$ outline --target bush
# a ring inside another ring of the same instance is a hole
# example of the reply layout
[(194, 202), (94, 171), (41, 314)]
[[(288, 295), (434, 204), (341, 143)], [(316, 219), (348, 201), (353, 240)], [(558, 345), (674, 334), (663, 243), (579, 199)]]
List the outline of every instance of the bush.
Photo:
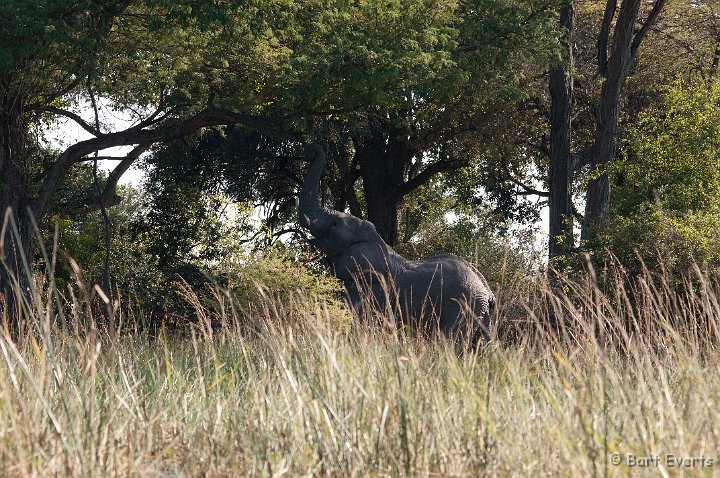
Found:
[(295, 259), (288, 250), (278, 246), (261, 253), (247, 254), (224, 264), (222, 274), (227, 280), (228, 288), (237, 304), (249, 314), (257, 312), (271, 301), (276, 304), (287, 304), (294, 300), (304, 300), (327, 311), (330, 315), (338, 320), (338, 324), (349, 323), (350, 313), (344, 302), (343, 295), (344, 289), (342, 283), (332, 276), (315, 271)]
[[(123, 199), (122, 204), (107, 209), (110, 222), (111, 248), (111, 288), (116, 292), (131, 296), (134, 304), (144, 306), (157, 298), (158, 286), (164, 280), (156, 260), (147, 254), (145, 245), (134, 233), (135, 223), (143, 213), (141, 201), (141, 191), (130, 186), (122, 186), (119, 192)], [(103, 238), (105, 233), (104, 224), (100, 211), (80, 212), (70, 217), (56, 213), (51, 214), (40, 226), (42, 239), (49, 249), (57, 246), (58, 258), (55, 269), (55, 279), (59, 282), (59, 290), (66, 291), (66, 285), (76, 282), (69, 258), (76, 262), (81, 271), (81, 280), (89, 286), (95, 284), (102, 284), (103, 266), (105, 251)], [(35, 252), (38, 259), (36, 266), (40, 270), (46, 266), (39, 250)], [(56, 227), (58, 235), (58, 244), (53, 244)]]
[(667, 265), (682, 268), (690, 264), (693, 257), (701, 266), (720, 266), (720, 248), (717, 241), (720, 236), (720, 80), (710, 84), (697, 80), (676, 83), (665, 92), (659, 105), (649, 109), (640, 119), (638, 126), (629, 132), (625, 157), (614, 165), (616, 184), (612, 198), (610, 216), (603, 240), (622, 262), (635, 269), (639, 266), (636, 253), (654, 263), (659, 255)]

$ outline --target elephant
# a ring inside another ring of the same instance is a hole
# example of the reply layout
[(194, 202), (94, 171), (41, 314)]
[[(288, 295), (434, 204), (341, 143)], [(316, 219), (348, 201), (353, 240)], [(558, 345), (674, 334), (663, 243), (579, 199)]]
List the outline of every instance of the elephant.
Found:
[(320, 180), (325, 161), (324, 151), (317, 143), (306, 145), (305, 155), (309, 165), (301, 187), (298, 204), (298, 223), (314, 237), (308, 241), (323, 252), (335, 276), (344, 282), (348, 300), (358, 316), (367, 318), (368, 314), (390, 312), (399, 323), (422, 335), (432, 335), (439, 331), (457, 342), (476, 344), (489, 339), (490, 323), (495, 304), (495, 297), (483, 275), (470, 263), (457, 256), (449, 254), (433, 256), (421, 261), (409, 261), (393, 250), (381, 237), (372, 223), (347, 213), (328, 209), (322, 206), (320, 200)]

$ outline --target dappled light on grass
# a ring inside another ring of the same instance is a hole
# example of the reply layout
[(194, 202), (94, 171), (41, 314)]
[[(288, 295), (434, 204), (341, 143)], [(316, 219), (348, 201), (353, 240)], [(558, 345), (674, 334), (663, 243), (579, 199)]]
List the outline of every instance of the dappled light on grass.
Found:
[[(720, 374), (717, 347), (720, 312), (717, 283), (700, 271), (684, 280), (648, 272), (634, 283), (618, 273), (596, 279), (593, 270), (579, 280), (564, 281), (564, 293), (541, 288), (524, 305), (526, 322), (477, 350), (460, 353), (445, 339), (421, 340), (391, 328), (334, 317), (323, 303), (298, 294), (276, 299), (268, 289), (258, 292), (258, 304), (249, 311), (235, 306), (231, 295), (219, 290), (212, 308), (205, 308), (189, 289), (184, 292), (196, 310), (197, 324), (184, 330), (160, 330), (156, 336), (120, 331), (113, 340), (92, 326), (58, 327), (57, 303), (39, 295), (28, 315), (33, 331), (0, 339), (0, 473), (4, 476), (296, 476), (300, 475), (465, 476), (611, 476), (673, 474), (712, 475), (719, 465), (720, 428), (713, 414), (720, 403)], [(681, 470), (668, 464), (666, 455), (712, 459)], [(81, 316), (93, 307), (65, 307), (66, 323), (88, 324)], [(658, 456), (659, 464), (644, 468), (632, 467), (630, 457)], [(556, 317), (557, 330), (548, 326), (548, 316)], [(36, 289), (38, 294), (52, 294), (48, 287)]]

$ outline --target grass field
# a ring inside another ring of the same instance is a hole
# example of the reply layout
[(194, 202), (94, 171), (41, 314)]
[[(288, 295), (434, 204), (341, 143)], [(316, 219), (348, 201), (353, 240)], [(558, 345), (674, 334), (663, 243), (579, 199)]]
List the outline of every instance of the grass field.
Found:
[[(269, 299), (252, 314), (240, 314), (225, 297), (210, 311), (197, 305), (202, 324), (214, 319), (224, 324), (218, 331), (201, 325), (182, 333), (161, 333), (156, 337), (119, 330), (113, 339), (76, 324), (92, 322), (91, 311), (80, 303), (63, 318), (72, 327), (57, 328), (52, 293), (38, 291), (28, 315), (35, 332), (0, 338), (0, 475), (5, 476), (574, 476), (718, 476), (720, 468), (720, 374), (718, 348), (720, 309), (717, 285), (702, 273), (680, 284), (648, 274), (632, 288), (625, 288), (621, 278), (611, 279), (604, 294), (589, 277), (566, 285), (566, 293), (539, 292), (521, 306), (523, 322), (484, 348), (458, 355), (454, 347), (442, 340), (422, 341), (376, 328), (344, 327), (319, 305), (301, 298), (280, 303)], [(551, 336), (540, 325), (551, 308), (568, 326)], [(508, 320), (501, 295), (500, 322)]]

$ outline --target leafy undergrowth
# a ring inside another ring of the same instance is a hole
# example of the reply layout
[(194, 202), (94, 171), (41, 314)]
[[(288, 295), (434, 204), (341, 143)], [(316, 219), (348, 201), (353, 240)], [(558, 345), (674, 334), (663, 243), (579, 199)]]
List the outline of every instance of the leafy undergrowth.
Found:
[[(611, 296), (600, 291), (591, 276), (565, 284), (565, 293), (540, 290), (527, 310), (528, 322), (514, 340), (498, 339), (478, 350), (459, 353), (445, 340), (417, 340), (382, 328), (353, 325), (339, 331), (328, 309), (299, 297), (279, 305), (271, 301), (251, 316), (240, 316), (231, 305), (219, 303), (216, 310), (199, 310), (200, 325), (183, 334), (161, 332), (157, 337), (119, 331), (115, 338), (73, 327), (83, 321), (79, 316), (66, 317), (67, 327), (49, 326), (56, 318), (51, 301), (38, 300), (28, 315), (36, 331), (13, 339), (7, 333), (0, 341), (0, 476), (19, 476), (542, 476), (713, 475), (720, 466), (720, 426), (715, 415), (720, 403), (720, 359), (716, 346), (720, 313), (716, 285), (703, 274), (675, 284), (648, 273), (631, 287), (620, 277), (610, 284)], [(557, 334), (546, 333), (547, 310), (565, 319)], [(644, 467), (631, 466), (634, 457), (659, 457)], [(679, 458), (696, 457), (691, 467), (680, 467)], [(218, 331), (207, 326), (211, 320), (224, 324)]]

